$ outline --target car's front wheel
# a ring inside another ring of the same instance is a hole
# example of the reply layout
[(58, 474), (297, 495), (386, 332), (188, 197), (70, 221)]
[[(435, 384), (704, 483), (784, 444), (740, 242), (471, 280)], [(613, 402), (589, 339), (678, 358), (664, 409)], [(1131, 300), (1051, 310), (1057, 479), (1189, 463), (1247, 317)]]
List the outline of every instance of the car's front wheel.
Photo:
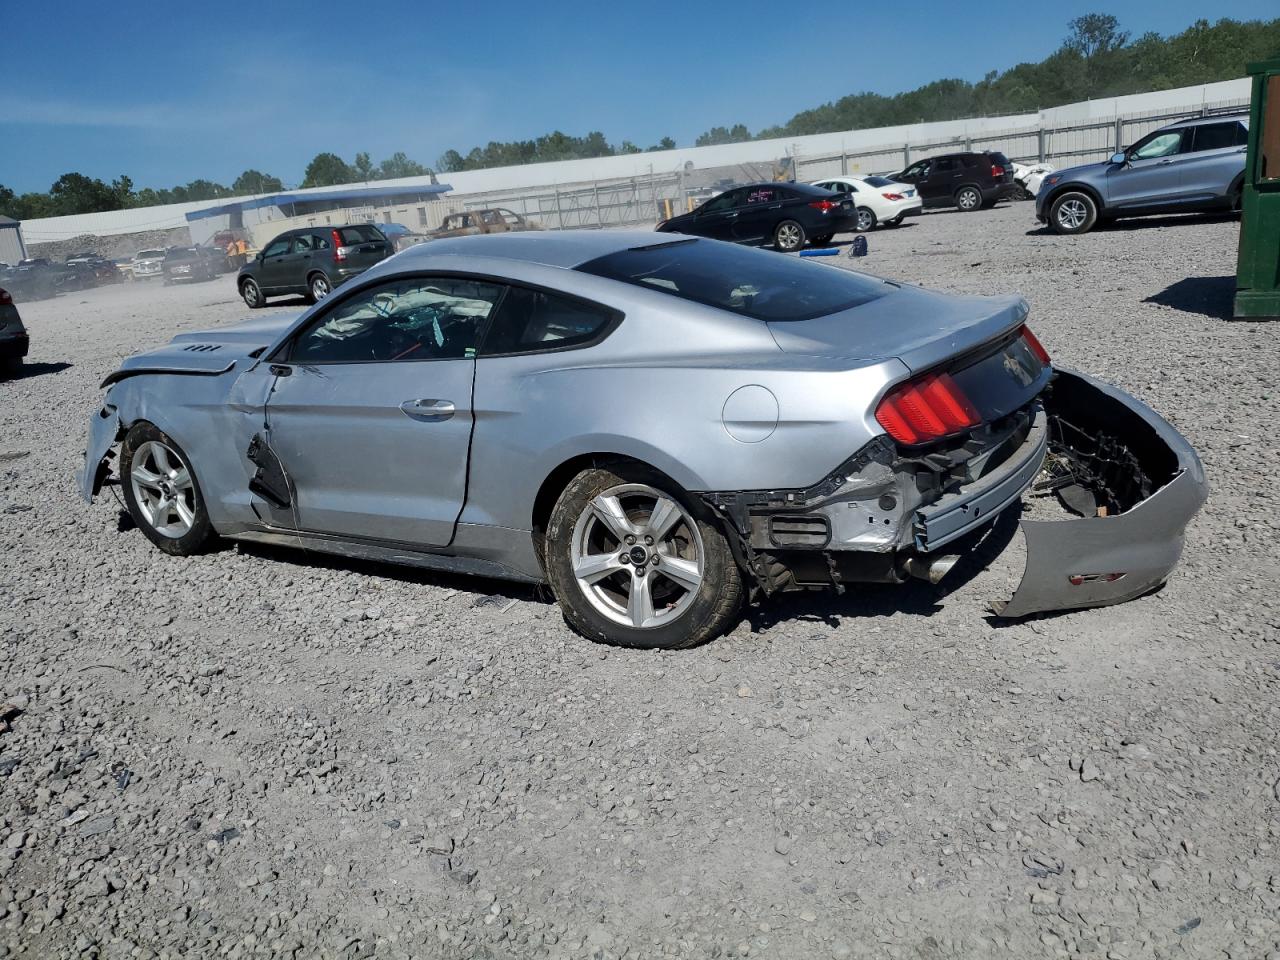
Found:
[(152, 543), (168, 554), (180, 556), (192, 555), (207, 547), (215, 535), (204, 504), (198, 481), (187, 456), (171, 438), (149, 422), (140, 422), (130, 429), (122, 444), (120, 469), (125, 502), (132, 519)]
[(875, 227), (877, 220), (875, 213), (869, 208), (865, 207), (858, 207), (856, 211), (856, 219), (855, 230), (860, 233), (869, 231)]
[(723, 632), (739, 612), (743, 597), (743, 578), (724, 535), (709, 512), (663, 476), (639, 465), (621, 465), (609, 468), (591, 468), (580, 473), (564, 488), (551, 513), (546, 531), (545, 557), (548, 579), (570, 625), (589, 638), (626, 647), (675, 649), (694, 646)]
[(983, 203), (982, 193), (978, 188), (971, 186), (960, 187), (955, 196), (955, 205), (961, 212), (971, 212), (980, 209)]
[(1098, 218), (1097, 206), (1093, 198), (1086, 193), (1078, 191), (1069, 191), (1054, 199), (1050, 207), (1049, 223), (1057, 233), (1065, 235), (1081, 234), (1086, 232), (1094, 226)]
[(249, 277), (241, 281), (240, 288), (241, 295), (248, 306), (252, 309), (256, 309), (265, 305), (265, 298), (259, 285), (253, 278)]
[(803, 227), (797, 222), (793, 220), (785, 220), (775, 228), (774, 241), (775, 248), (782, 252), (794, 252), (804, 248), (806, 241), (806, 235)]

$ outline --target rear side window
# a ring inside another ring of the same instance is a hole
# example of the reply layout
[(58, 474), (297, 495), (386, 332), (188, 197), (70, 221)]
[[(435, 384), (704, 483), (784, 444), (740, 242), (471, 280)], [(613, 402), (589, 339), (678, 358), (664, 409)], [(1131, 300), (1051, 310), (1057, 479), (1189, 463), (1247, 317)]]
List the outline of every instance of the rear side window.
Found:
[(1240, 122), (1234, 121), (1229, 123), (1200, 125), (1194, 128), (1191, 150), (1195, 152), (1242, 146), (1247, 143), (1247, 130)]
[(992, 164), (1008, 167), (1010, 166), (1010, 162), (1006, 155), (998, 151), (989, 151), (987, 156)]
[(382, 233), (374, 227), (369, 225), (356, 225), (336, 228), (336, 231), (339, 235), (342, 245), (349, 246), (365, 243), (386, 240)]
[(949, 172), (958, 168), (955, 158), (949, 157), (942, 157), (937, 159), (932, 172), (937, 173)]
[(695, 239), (687, 239), (621, 251), (581, 264), (576, 270), (640, 286), (763, 321), (799, 321), (840, 312), (882, 297), (890, 289), (887, 283), (845, 270), (735, 245)]
[(544, 351), (579, 346), (595, 341), (611, 330), (621, 316), (618, 312), (601, 306), (520, 287), (512, 287), (508, 292), (484, 340), (481, 353), (486, 356)]

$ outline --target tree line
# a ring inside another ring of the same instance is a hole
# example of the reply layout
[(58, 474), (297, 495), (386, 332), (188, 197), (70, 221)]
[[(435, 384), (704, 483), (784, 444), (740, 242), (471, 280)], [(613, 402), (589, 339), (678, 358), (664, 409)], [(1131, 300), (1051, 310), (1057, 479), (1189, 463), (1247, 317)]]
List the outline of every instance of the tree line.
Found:
[(1069, 21), (1067, 37), (1055, 52), (1038, 63), (1023, 63), (1003, 72), (991, 71), (978, 83), (946, 78), (891, 97), (862, 91), (796, 114), (785, 123), (750, 133), (744, 125), (714, 127), (696, 138), (698, 146), (890, 126), (911, 123), (1030, 112), (1067, 103), (1199, 84), (1241, 77), (1246, 63), (1280, 55), (1280, 20), (1242, 22), (1225, 18), (1211, 24), (1203, 18), (1181, 33), (1167, 37), (1151, 32), (1132, 40), (1115, 16), (1094, 12)]
[[(1039, 63), (1022, 63), (1004, 72), (991, 71), (978, 83), (944, 78), (892, 96), (861, 91), (798, 113), (785, 123), (752, 132), (743, 124), (713, 127), (697, 137), (694, 145), (704, 146), (932, 121), (1028, 112), (1070, 102), (1178, 87), (1240, 77), (1247, 62), (1280, 56), (1280, 18), (1268, 21), (1198, 20), (1184, 32), (1166, 38), (1151, 32), (1132, 40), (1115, 16), (1096, 12), (1072, 19), (1061, 47)], [(279, 178), (250, 169), (243, 172), (229, 187), (202, 178), (169, 189), (135, 188), (131, 179), (123, 175), (109, 183), (75, 172), (61, 175), (46, 193), (17, 194), (0, 183), (0, 213), (19, 220), (275, 192), (286, 189)], [(677, 143), (669, 136), (644, 149), (627, 139), (613, 146), (599, 130), (580, 137), (556, 131), (533, 139), (490, 143), (464, 153), (450, 148), (438, 159), (437, 170), (446, 173), (540, 162), (610, 156), (674, 149)], [(334, 152), (322, 152), (308, 163), (300, 186), (305, 188), (434, 175), (435, 171), (398, 152), (376, 164), (367, 152), (356, 153), (350, 164)]]

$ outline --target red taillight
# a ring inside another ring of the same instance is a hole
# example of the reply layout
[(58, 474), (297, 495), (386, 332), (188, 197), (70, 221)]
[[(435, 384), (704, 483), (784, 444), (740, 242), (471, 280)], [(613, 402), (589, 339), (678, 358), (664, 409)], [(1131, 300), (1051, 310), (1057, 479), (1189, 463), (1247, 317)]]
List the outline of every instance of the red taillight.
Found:
[(331, 230), (331, 242), (334, 252), (334, 261), (341, 262), (345, 260), (347, 252), (345, 246), (343, 246), (338, 229)]
[(825, 213), (838, 207), (840, 203), (827, 200), (820, 200), (818, 201), (810, 202), (809, 206)]
[(1026, 344), (1043, 365), (1049, 366), (1051, 362), (1049, 355), (1038, 339), (1027, 326), (1022, 326), (1021, 335)]
[(948, 373), (925, 375), (894, 388), (883, 398), (876, 410), (876, 419), (897, 442), (909, 445), (927, 443), (962, 432), (979, 424), (981, 418), (964, 393)]
[(0, 289), (0, 305), (9, 305), (13, 303), (13, 300), (10, 294), (4, 289)]
[(883, 193), (882, 196), (884, 198), (891, 201), (900, 201), (904, 199), (902, 195), (894, 193)]
[(991, 173), (994, 179), (1003, 179), (1005, 172), (1004, 167), (998, 164), (993, 164), (991, 168)]

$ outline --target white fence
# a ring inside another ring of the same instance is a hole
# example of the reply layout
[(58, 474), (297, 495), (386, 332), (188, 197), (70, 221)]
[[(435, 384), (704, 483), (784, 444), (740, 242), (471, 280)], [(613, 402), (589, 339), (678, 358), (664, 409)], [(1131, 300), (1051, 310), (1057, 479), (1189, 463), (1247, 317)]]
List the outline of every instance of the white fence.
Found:
[(1245, 98), (1200, 104), (1196, 110), (1152, 110), (1101, 120), (1089, 120), (1066, 125), (1025, 127), (975, 136), (958, 137), (884, 147), (871, 150), (814, 156), (799, 155), (795, 158), (798, 180), (809, 181), (837, 175), (887, 173), (902, 170), (914, 160), (948, 152), (993, 150), (1003, 152), (1012, 160), (1022, 162), (1048, 162), (1061, 167), (1102, 160), (1163, 125), (1193, 115), (1203, 116), (1246, 111), (1250, 101)]

